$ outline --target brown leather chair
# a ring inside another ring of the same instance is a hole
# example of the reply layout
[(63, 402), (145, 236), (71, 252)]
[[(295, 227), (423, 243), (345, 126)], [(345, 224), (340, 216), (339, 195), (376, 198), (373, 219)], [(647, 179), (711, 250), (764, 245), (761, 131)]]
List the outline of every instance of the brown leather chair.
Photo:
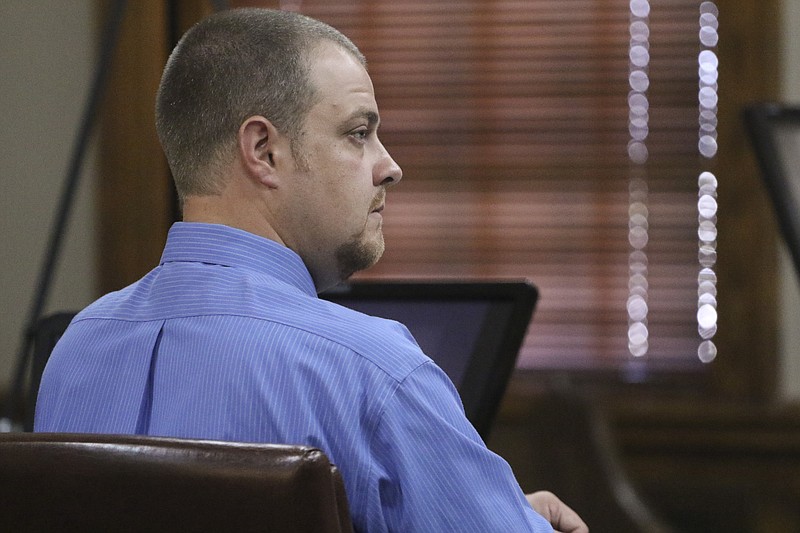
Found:
[(0, 438), (0, 529), (17, 532), (74, 531), (149, 531), (187, 532), (192, 531), (251, 531), (329, 533), (353, 532), (341, 475), (321, 451), (312, 447), (221, 442), (136, 436), (44, 433), (4, 433)]

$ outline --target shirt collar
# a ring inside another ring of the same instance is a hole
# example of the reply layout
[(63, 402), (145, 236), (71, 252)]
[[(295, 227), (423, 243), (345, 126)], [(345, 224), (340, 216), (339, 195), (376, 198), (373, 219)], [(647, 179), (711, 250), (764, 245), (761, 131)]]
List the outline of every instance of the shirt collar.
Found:
[(166, 244), (160, 264), (172, 262), (200, 262), (250, 270), (273, 277), (310, 295), (316, 296), (316, 290), (311, 276), (301, 258), (292, 250), (276, 242), (240, 229), (218, 224), (176, 222), (169, 231)]

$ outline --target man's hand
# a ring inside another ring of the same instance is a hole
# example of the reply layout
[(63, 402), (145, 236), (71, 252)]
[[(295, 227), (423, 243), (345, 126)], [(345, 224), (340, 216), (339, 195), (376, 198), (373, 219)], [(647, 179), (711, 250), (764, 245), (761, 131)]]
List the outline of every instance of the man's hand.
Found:
[(588, 533), (589, 530), (587, 526), (577, 514), (552, 493), (547, 491), (538, 491), (534, 493), (526, 495), (528, 501), (537, 513), (546, 518), (558, 533)]

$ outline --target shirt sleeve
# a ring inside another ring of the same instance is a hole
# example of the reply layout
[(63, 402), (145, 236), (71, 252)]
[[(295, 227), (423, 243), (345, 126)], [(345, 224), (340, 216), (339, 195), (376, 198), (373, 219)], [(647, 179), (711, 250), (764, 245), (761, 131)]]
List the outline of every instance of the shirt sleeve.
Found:
[(402, 382), (386, 405), (372, 442), (374, 460), (369, 508), (368, 531), (439, 532), (524, 532), (549, 533), (553, 531), (549, 523), (531, 508), (506, 462), (487, 448), (465, 416), (456, 390), (442, 370), (430, 362), (419, 366)]

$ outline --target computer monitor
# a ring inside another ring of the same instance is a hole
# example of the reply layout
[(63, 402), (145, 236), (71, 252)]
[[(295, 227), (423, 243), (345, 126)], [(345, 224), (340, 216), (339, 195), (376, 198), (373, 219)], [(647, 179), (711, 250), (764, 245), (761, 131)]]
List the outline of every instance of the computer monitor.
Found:
[(459, 392), (468, 418), (482, 437), (486, 440), (503, 396), (538, 299), (538, 288), (526, 281), (476, 282), (442, 281), (359, 281), (341, 285), (321, 295), (323, 298), (367, 314), (395, 320), (404, 324), (416, 339), (423, 351), (437, 363), (451, 379)]
[(745, 124), (749, 133), (779, 224), (798, 274), (800, 274), (800, 107), (788, 106), (775, 103), (758, 103), (745, 108), (744, 113)]

